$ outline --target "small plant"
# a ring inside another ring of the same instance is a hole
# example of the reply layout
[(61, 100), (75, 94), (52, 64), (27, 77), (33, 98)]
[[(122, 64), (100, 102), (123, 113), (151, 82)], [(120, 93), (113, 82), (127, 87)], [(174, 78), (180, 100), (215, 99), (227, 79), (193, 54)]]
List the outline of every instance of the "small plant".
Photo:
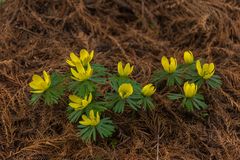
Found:
[(33, 93), (30, 102), (31, 104), (35, 104), (38, 100), (43, 99), (43, 100), (45, 103), (46, 104), (51, 105), (55, 103), (58, 103), (59, 98), (64, 94), (64, 85), (62, 84), (64, 77), (56, 73), (54, 73), (50, 76), (46, 71), (43, 71), (43, 78), (40, 76), (36, 74), (35, 73), (32, 77), (32, 80), (29, 84), (29, 86), (33, 89), (29, 92)]
[(79, 122), (78, 128), (80, 129), (80, 137), (85, 141), (89, 141), (93, 140), (96, 141), (96, 133), (97, 133), (102, 137), (100, 138), (105, 138), (111, 136), (115, 129), (112, 122), (109, 118), (105, 118), (101, 119), (100, 118), (99, 112), (96, 112), (96, 117), (93, 110), (90, 110), (89, 114), (88, 116), (84, 115), (82, 115), (82, 120), (80, 121)]
[(181, 74), (182, 76), (182, 69), (179, 67), (178, 67), (176, 58), (170, 57), (170, 62), (167, 57), (163, 56), (161, 60), (161, 63), (163, 67), (163, 70), (159, 71), (160, 70), (155, 71), (153, 75), (153, 82), (159, 82), (163, 80), (166, 80), (167, 82), (167, 86), (173, 86), (175, 84), (181, 85), (182, 83)]
[(194, 83), (185, 82), (183, 88), (183, 93), (181, 94), (170, 94), (168, 95), (169, 99), (173, 100), (182, 99), (182, 105), (189, 111), (193, 111), (194, 109), (198, 109), (198, 110), (206, 108), (207, 106), (204, 101), (204, 97), (199, 93), (197, 93), (198, 89), (198, 86)]

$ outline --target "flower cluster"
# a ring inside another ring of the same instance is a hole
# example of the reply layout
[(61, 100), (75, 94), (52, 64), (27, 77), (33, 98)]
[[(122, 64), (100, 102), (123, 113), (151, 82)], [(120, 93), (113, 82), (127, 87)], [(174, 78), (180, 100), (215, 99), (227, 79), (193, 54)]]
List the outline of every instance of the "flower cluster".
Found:
[(177, 65), (177, 61), (175, 58), (171, 57), (169, 62), (167, 58), (163, 55), (161, 62), (164, 70), (162, 71), (155, 72), (153, 76), (153, 80), (156, 84), (157, 83), (165, 79), (167, 80), (167, 86), (174, 86), (172, 85), (176, 84), (179, 86), (181, 86), (185, 80), (185, 82), (183, 86), (183, 93), (181, 94), (175, 94), (171, 93), (167, 96), (171, 99), (174, 100), (178, 99), (182, 99), (182, 102), (183, 106), (187, 108), (187, 110), (191, 111), (195, 108), (197, 109), (206, 108), (207, 106), (204, 101), (204, 98), (198, 91), (204, 83), (215, 89), (220, 87), (221, 85), (221, 81), (219, 76), (215, 75), (214, 76), (215, 71), (215, 67), (213, 63), (207, 64), (209, 63), (204, 63), (202, 67), (200, 60), (194, 61), (194, 57), (192, 52), (190, 51), (185, 51), (183, 57), (185, 63), (183, 64)]
[[(189, 110), (206, 108), (207, 106), (204, 101), (204, 97), (200, 92), (203, 85), (207, 85), (213, 88), (217, 88), (221, 86), (221, 81), (219, 76), (215, 75), (215, 67), (213, 63), (205, 63), (202, 65), (200, 60), (195, 61), (192, 51), (185, 51), (183, 57), (185, 64), (178, 64), (177, 59), (173, 57), (168, 58), (165, 56), (161, 57), (162, 70), (155, 71), (152, 78), (152, 83), (142, 85), (134, 80), (131, 75), (134, 71), (134, 66), (129, 63), (124, 65), (122, 61), (119, 61), (116, 67), (116, 74), (109, 73), (105, 67), (99, 64), (92, 63), (94, 56), (94, 51), (89, 52), (85, 49), (82, 49), (78, 55), (72, 52), (66, 62), (70, 66), (69, 73), (62, 75), (58, 73), (49, 74), (45, 71), (43, 71), (43, 77), (35, 74), (32, 76), (32, 80), (29, 84), (32, 90), (30, 91), (32, 94), (31, 103), (34, 104), (41, 99), (47, 104), (50, 105), (58, 103), (66, 90), (70, 93), (68, 97), (69, 101), (67, 108), (68, 119), (72, 123), (78, 123), (79, 135), (85, 141), (95, 140), (99, 136), (103, 138), (111, 136), (115, 130), (115, 126), (110, 118), (106, 116), (109, 110), (111, 110), (116, 113), (122, 113), (126, 110), (132, 110), (136, 111), (140, 110), (153, 109), (155, 106), (152, 96), (156, 91), (159, 82), (166, 82), (166, 86), (169, 87), (176, 85), (182, 93), (169, 93), (168, 96), (171, 100), (175, 100), (182, 99), (182, 103), (185, 108)], [(111, 87), (110, 89), (103, 93), (98, 90), (101, 85), (107, 85), (108, 83)]]

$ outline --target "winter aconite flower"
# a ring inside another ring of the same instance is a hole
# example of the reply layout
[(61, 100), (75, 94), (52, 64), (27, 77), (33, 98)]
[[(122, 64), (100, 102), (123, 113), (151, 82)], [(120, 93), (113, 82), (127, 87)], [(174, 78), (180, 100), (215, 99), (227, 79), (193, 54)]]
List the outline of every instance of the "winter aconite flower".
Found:
[(93, 50), (89, 53), (86, 49), (82, 49), (80, 52), (80, 59), (83, 65), (83, 66), (87, 66), (91, 61), (92, 60), (94, 55), (94, 51)]
[(185, 96), (185, 97), (190, 98), (195, 96), (197, 92), (197, 85), (193, 83), (191, 83), (185, 82), (183, 88)]
[(69, 103), (69, 106), (76, 110), (81, 110), (88, 106), (91, 102), (92, 100), (92, 94), (90, 93), (87, 97), (87, 94), (84, 98), (84, 99), (75, 95), (70, 95), (69, 98), (72, 102)]
[(157, 89), (153, 86), (154, 85), (150, 83), (150, 84), (145, 85), (142, 89), (142, 91), (141, 91), (143, 95), (148, 97), (154, 94), (156, 90)]
[(50, 75), (47, 75), (49, 74), (45, 71), (43, 71), (43, 75), (44, 79), (40, 76), (35, 74), (32, 76), (32, 82), (29, 83), (29, 85), (33, 90), (29, 92), (34, 93), (42, 93), (47, 90), (50, 86), (51, 84), (51, 80)]
[(123, 66), (121, 60), (119, 63), (118, 61), (118, 72), (120, 76), (127, 76), (131, 74), (133, 70), (134, 66), (130, 66), (130, 65), (128, 62), (123, 69)]
[(162, 65), (165, 71), (169, 73), (171, 73), (175, 72), (175, 71), (177, 67), (177, 62), (176, 58), (171, 57), (170, 60), (170, 64), (168, 58), (165, 56), (163, 56), (161, 60)]
[(80, 52), (80, 57), (76, 56), (72, 51), (70, 54), (70, 60), (67, 59), (66, 61), (70, 66), (74, 67), (77, 65), (75, 64), (82, 63), (83, 66), (87, 66), (91, 61), (94, 55), (94, 51), (91, 51), (90, 55), (89, 53), (86, 49), (82, 49)]
[(190, 51), (185, 51), (184, 54), (184, 60), (186, 64), (192, 64), (194, 60), (194, 57), (191, 51), (189, 50)]
[(196, 68), (199, 75), (200, 76), (204, 78), (204, 79), (208, 79), (212, 77), (215, 71), (214, 67), (215, 69), (215, 67), (213, 63), (207, 64), (209, 63), (205, 63), (202, 67), (201, 64), (200, 60), (197, 60), (196, 64)]
[(131, 95), (133, 94), (133, 88), (131, 84), (129, 83), (123, 83), (123, 85), (122, 83), (118, 89), (119, 96), (123, 99), (127, 98)]
[(77, 63), (79, 64), (76, 64), (77, 72), (75, 69), (71, 68), (71, 72), (73, 76), (70, 77), (73, 79), (79, 81), (83, 81), (88, 79), (92, 76), (93, 72), (93, 69), (92, 69), (90, 64), (88, 64), (86, 70), (84, 67), (81, 63)]
[(87, 115), (82, 115), (82, 121), (79, 121), (80, 124), (86, 126), (96, 126), (98, 125), (100, 121), (100, 117), (98, 112), (97, 112), (95, 117), (94, 112), (93, 110), (90, 110), (89, 115), (89, 117), (85, 116)]

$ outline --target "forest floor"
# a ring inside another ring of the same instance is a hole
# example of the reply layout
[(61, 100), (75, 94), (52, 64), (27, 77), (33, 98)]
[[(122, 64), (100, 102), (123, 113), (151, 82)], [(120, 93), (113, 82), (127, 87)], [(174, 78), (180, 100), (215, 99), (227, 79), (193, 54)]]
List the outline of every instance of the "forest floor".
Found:
[[(73, 0), (7, 0), (0, 8), (0, 159), (48, 160), (53, 159), (65, 160), (84, 159), (97, 159), (140, 160), (144, 159), (185, 160), (209, 159), (214, 160), (240, 160), (240, 19), (240, 4), (238, 0), (199, 0), (190, 2), (185, 0), (143, 0), (139, 1), (125, 0), (100, 0), (96, 1), (90, 0), (81, 1)], [(132, 63), (135, 67), (133, 76), (138, 82), (145, 83), (149, 81), (153, 71), (161, 67), (161, 59), (162, 55), (174, 56), (180, 61), (185, 50), (191, 50), (196, 58), (206, 58), (210, 62), (214, 62), (216, 67), (216, 73), (221, 76), (223, 83), (222, 88), (217, 90), (205, 90), (204, 95), (209, 108), (201, 111), (187, 112), (178, 103), (167, 100), (165, 88), (161, 88), (154, 97), (157, 105), (153, 111), (142, 111), (138, 113), (138, 117), (134, 119), (127, 113), (120, 115), (114, 115), (113, 121), (120, 126), (112, 138), (100, 139), (95, 143), (83, 143), (77, 135), (76, 125), (70, 124), (66, 116), (66, 105), (61, 103), (52, 107), (39, 103), (35, 106), (29, 105), (30, 89), (28, 85), (34, 73), (41, 73), (42, 70), (64, 72), (69, 70), (65, 60), (71, 51), (78, 52), (83, 48), (95, 51), (94, 61), (110, 68), (116, 68), (118, 60)]]

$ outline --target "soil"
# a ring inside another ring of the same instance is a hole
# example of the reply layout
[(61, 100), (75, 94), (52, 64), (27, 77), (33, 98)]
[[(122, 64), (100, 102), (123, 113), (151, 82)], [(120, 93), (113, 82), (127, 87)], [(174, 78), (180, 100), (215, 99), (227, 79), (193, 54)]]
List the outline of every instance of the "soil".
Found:
[[(240, 160), (240, 6), (240, 2), (236, 0), (145, 0), (138, 1), (128, 0), (51, 0), (7, 0), (0, 8), (0, 159), (48, 160), (100, 159), (137, 160), (153, 159), (174, 160), (196, 160), (200, 159), (223, 160)], [(66, 103), (62, 102), (51, 107), (47, 106), (40, 102), (35, 106), (29, 105), (30, 94), (28, 84), (31, 80), (31, 76), (35, 73), (41, 73), (43, 69), (49, 72), (55, 71), (64, 72), (70, 70), (65, 61), (71, 51), (78, 53), (81, 48), (94, 49), (95, 53), (94, 61), (114, 70), (119, 60), (132, 63), (135, 67), (133, 77), (139, 82), (146, 84), (149, 80), (154, 70), (161, 68), (160, 58), (164, 55), (177, 57), (180, 64), (184, 50), (191, 50), (197, 58), (205, 58), (210, 62), (214, 62), (216, 66), (216, 73), (221, 76), (223, 83), (222, 88), (217, 90), (210, 90), (206, 88), (203, 92), (209, 107), (203, 111), (187, 112), (178, 103), (168, 100), (166, 96), (166, 87), (162, 87), (154, 97), (157, 105), (153, 111), (140, 111), (134, 119), (129, 112), (113, 115), (113, 120), (119, 127), (113, 137), (103, 140), (99, 138), (96, 143), (83, 143), (77, 135), (76, 125), (69, 123), (66, 116)]]

